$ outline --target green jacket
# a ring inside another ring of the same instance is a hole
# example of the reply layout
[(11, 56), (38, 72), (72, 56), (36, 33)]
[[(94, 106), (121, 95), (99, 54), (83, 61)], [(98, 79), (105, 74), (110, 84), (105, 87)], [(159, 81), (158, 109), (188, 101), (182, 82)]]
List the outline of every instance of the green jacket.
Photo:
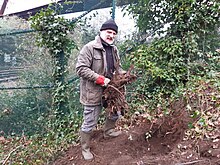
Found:
[[(83, 47), (79, 53), (76, 65), (76, 72), (80, 78), (80, 101), (83, 105), (92, 106), (97, 105), (101, 105), (101, 99), (103, 91), (104, 90), (102, 86), (96, 84), (95, 82), (99, 75), (101, 75), (105, 76), (107, 70), (106, 53), (101, 42), (101, 38), (98, 36), (96, 36), (95, 40), (94, 40), (90, 42), (84, 46)], [(113, 51), (114, 63), (116, 66), (116, 62), (121, 59), (119, 59), (118, 51), (116, 47), (117, 46), (113, 46)], [(122, 70), (121, 67), (120, 70)]]

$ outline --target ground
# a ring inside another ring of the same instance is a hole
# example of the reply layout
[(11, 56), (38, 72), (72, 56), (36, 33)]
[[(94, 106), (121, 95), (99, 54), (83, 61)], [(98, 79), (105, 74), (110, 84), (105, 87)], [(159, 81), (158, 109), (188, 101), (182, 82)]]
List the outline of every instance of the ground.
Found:
[[(202, 88), (198, 88), (197, 92), (193, 91), (187, 93), (188, 97), (188, 101), (179, 99), (170, 106), (166, 116), (159, 106), (155, 111), (154, 117), (147, 113), (143, 114), (135, 113), (123, 120), (122, 119), (117, 122), (117, 128), (122, 130), (122, 135), (112, 139), (104, 139), (102, 130), (98, 129), (94, 131), (91, 142), (91, 150), (94, 155), (94, 160), (90, 161), (83, 160), (79, 144), (71, 147), (54, 161), (51, 165), (220, 165), (220, 110), (219, 112), (220, 99), (218, 90), (210, 87), (208, 83), (203, 83)], [(113, 105), (108, 104), (110, 110), (106, 109), (108, 114), (111, 113), (112, 107), (117, 107), (114, 109), (126, 109), (126, 104), (121, 86), (125, 82), (133, 81), (133, 78), (129, 71), (124, 75), (119, 75), (119, 77), (114, 77), (112, 82), (106, 91), (110, 91), (105, 95), (109, 103), (114, 103)], [(111, 91), (114, 85), (114, 92)]]
[(187, 139), (185, 135), (186, 130), (188, 129), (187, 124), (190, 119), (185, 110), (180, 110), (167, 117), (165, 117), (154, 122), (150, 122), (142, 117), (135, 120), (130, 126), (123, 130), (123, 134), (118, 137), (110, 139), (104, 139), (102, 130), (101, 129), (94, 131), (91, 142), (91, 149), (95, 159), (91, 161), (84, 161), (81, 154), (80, 144), (71, 147), (54, 161), (51, 165), (220, 165), (220, 126), (217, 132), (215, 132), (215, 140), (212, 139), (208, 140), (201, 140), (193, 138)]

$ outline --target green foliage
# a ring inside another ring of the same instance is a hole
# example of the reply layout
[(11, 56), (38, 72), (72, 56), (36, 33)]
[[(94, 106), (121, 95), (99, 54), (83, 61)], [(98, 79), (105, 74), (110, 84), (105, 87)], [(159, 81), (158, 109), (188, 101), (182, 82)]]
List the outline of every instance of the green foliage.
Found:
[[(42, 134), (46, 130), (45, 126), (46, 120), (45, 118), (48, 112), (51, 105), (51, 91), (46, 89), (26, 89), (19, 90), (13, 89), (15, 90), (1, 90), (0, 101), (1, 99), (0, 106), (1, 106), (0, 113), (0, 131), (3, 131), (5, 136), (13, 134), (19, 135), (23, 133), (27, 135), (32, 135), (36, 133)], [(34, 42), (35, 39), (32, 34), (24, 34), (20, 35), (12, 35), (13, 43), (16, 49), (10, 50), (8, 54), (12, 55), (15, 54), (17, 58), (17, 65), (19, 65), (19, 73), (16, 75), (20, 78), (15, 82), (10, 82), (1, 83), (1, 87), (16, 87), (20, 86), (24, 87), (26, 86), (30, 87), (36, 85), (45, 85), (51, 82), (51, 60), (45, 50), (37, 48)], [(27, 28), (28, 24), (20, 19), (11, 17), (6, 20), (2, 19), (1, 21), (5, 21), (3, 25), (2, 33), (7, 32), (15, 31), (14, 27), (15, 28)], [(2, 39), (6, 39), (3, 35)]]
[(185, 89), (184, 98), (186, 99), (187, 107), (186, 105), (187, 110), (191, 116), (192, 120), (193, 121), (189, 123), (189, 128), (190, 128), (186, 133), (186, 137), (184, 138), (195, 139), (207, 139), (205, 140), (213, 139), (217, 138), (213, 135), (218, 131), (220, 107), (219, 97), (220, 89), (220, 85), (219, 81), (220, 77), (217, 73), (215, 76), (210, 76), (212, 77), (206, 76), (205, 78), (199, 77), (192, 77), (192, 80), (187, 84), (187, 88)]
[[(37, 100), (32, 100), (33, 98), (42, 100), (43, 102), (49, 98), (35, 98), (39, 89), (37, 89), (33, 95), (16, 95), (18, 102), (11, 104), (12, 107), (15, 103), (17, 105), (16, 110), (18, 107), (21, 108), (15, 115), (14, 109), (11, 111), (3, 111), (1, 118), (2, 119), (11, 117), (12, 114), (18, 117), (14, 121), (17, 125), (17, 127), (23, 127), (24, 132), (23, 132), (22, 136), (18, 136), (18, 133), (14, 131), (14, 132), (11, 136), (7, 136), (0, 147), (0, 160), (5, 161), (10, 152), (14, 151), (8, 158), (7, 162), (19, 163), (32, 164), (47, 164), (54, 160), (58, 154), (64, 151), (72, 144), (78, 141), (78, 131), (82, 121), (82, 107), (78, 101), (79, 95), (78, 84), (78, 80), (73, 84), (68, 84), (68, 96), (71, 101), (68, 107), (71, 111), (68, 115), (59, 120), (53, 120), (54, 114), (49, 110), (46, 112), (44, 107), (45, 103), (42, 104), (42, 110), (36, 109)], [(31, 127), (31, 136), (26, 136), (28, 132), (26, 132), (27, 127)], [(10, 123), (5, 120), (8, 124), (7, 126), (11, 128), (16, 128), (15, 126), (11, 127)], [(5, 101), (3, 107), (7, 106), (10, 104)], [(34, 101), (28, 104), (27, 99)], [(27, 90), (27, 92), (33, 92), (32, 90)], [(7, 102), (12, 100), (5, 99)], [(25, 122), (27, 123), (26, 127), (25, 127)], [(12, 99), (14, 102), (15, 98)], [(39, 130), (35, 129), (38, 128)]]
[[(49, 163), (58, 153), (63, 151), (70, 145), (78, 140), (78, 131), (82, 121), (82, 107), (79, 101), (79, 81), (69, 83), (67, 79), (71, 78), (68, 74), (69, 64), (74, 65), (68, 61), (71, 54), (76, 45), (73, 38), (73, 32), (76, 25), (62, 17), (57, 16), (56, 12), (50, 9), (46, 9), (30, 19), (32, 28), (37, 29), (36, 35), (32, 34), (26, 35), (20, 35), (20, 43), (16, 43), (16, 48), (23, 65), (26, 66), (25, 69), (16, 85), (21, 86), (48, 85), (55, 84), (53, 90), (41, 89), (14, 90), (12, 91), (1, 92), (1, 96), (0, 125), (0, 130), (5, 139), (4, 147), (0, 148), (0, 160), (6, 160), (9, 154), (7, 162), (11, 162), (19, 164), (40, 164)], [(36, 47), (35, 40), (41, 48)], [(78, 37), (78, 30), (77, 33), (74, 37)], [(79, 43), (80, 38), (76, 39)], [(54, 107), (51, 109), (51, 104)], [(38, 38), (36, 41), (34, 37)], [(55, 65), (54, 69), (51, 68)]]
[(92, 24), (93, 21), (94, 23), (94, 19), (97, 19), (98, 12), (97, 11), (93, 13), (93, 15), (88, 16), (90, 17), (85, 17), (85, 18), (80, 20), (80, 29), (82, 32), (82, 45), (84, 45), (93, 40), (94, 40), (95, 36), (97, 36), (98, 32), (99, 34), (99, 29), (98, 27), (94, 27)]
[(70, 38), (68, 34), (74, 29), (75, 25), (76, 24), (73, 24), (68, 20), (63, 17), (57, 16), (57, 13), (53, 10), (49, 8), (46, 9), (41, 11), (34, 16), (30, 18), (31, 23), (31, 27), (39, 31), (37, 38), (37, 39), (39, 46), (46, 47), (50, 52), (53, 57), (57, 57), (62, 51), (66, 54), (67, 58), (70, 53), (71, 53), (72, 49), (76, 48), (74, 41)]
[(134, 63), (137, 68), (139, 68), (139, 76), (142, 81), (140, 83), (137, 89), (139, 94), (142, 93), (146, 97), (151, 100), (155, 102), (155, 106), (151, 106), (153, 107), (157, 106), (157, 102), (154, 101), (159, 99), (160, 97), (164, 97), (170, 96), (173, 92), (180, 84), (184, 84), (187, 80), (188, 69), (187, 66), (187, 59), (184, 58), (184, 48), (182, 44), (181, 40), (175, 37), (170, 37), (157, 40), (153, 41), (150, 45), (142, 45), (136, 48), (138, 49), (130, 55), (131, 62)]
[(10, 92), (6, 91), (5, 92), (1, 92), (1, 100), (0, 107), (1, 105), (0, 126), (1, 124), (0, 130), (3, 131), (6, 136), (9, 135), (17, 134), (18, 135), (23, 133), (26, 135), (31, 135), (37, 133), (42, 134), (46, 129), (45, 124), (46, 122), (45, 117), (49, 110), (48, 108), (51, 103), (50, 97), (49, 96), (45, 90), (44, 91), (37, 89), (39, 90), (23, 90)]
[[(192, 127), (192, 132), (187, 132), (189, 137), (193, 137), (197, 136), (208, 137), (207, 130), (215, 131), (214, 127), (210, 127), (210, 123), (215, 125), (216, 119), (219, 115), (219, 81), (218, 74), (220, 66), (219, 52), (215, 51), (219, 46), (219, 41), (217, 29), (219, 26), (218, 16), (219, 18), (219, 2), (216, 0), (202, 1), (192, 0), (165, 1), (159, 0), (154, 1), (144, 0), (135, 1), (136, 5), (130, 5), (129, 10), (137, 20), (137, 24), (141, 34), (145, 34), (149, 32), (163, 34), (163, 37), (160, 36), (151, 43), (145, 44), (143, 39), (133, 42), (127, 41), (126, 45), (121, 45), (121, 51), (125, 54), (122, 57), (123, 65), (125, 69), (129, 67), (131, 63), (135, 65), (135, 71), (138, 78), (127, 90), (127, 97), (131, 107), (131, 113), (138, 112), (145, 114), (149, 109), (166, 113), (171, 99), (178, 98), (182, 96), (187, 100), (188, 106), (188, 110), (195, 121), (188, 124)], [(1, 130), (6, 130), (13, 135), (4, 140), (4, 145), (0, 145), (0, 160), (6, 160), (8, 155), (10, 155), (8, 161), (19, 164), (49, 164), (51, 160), (60, 152), (64, 151), (73, 141), (77, 141), (79, 128), (82, 121), (82, 107), (78, 101), (79, 95), (78, 79), (74, 84), (66, 82), (68, 73), (67, 67), (72, 49), (76, 48), (76, 44), (70, 37), (71, 31), (75, 30), (75, 25), (62, 17), (57, 16), (58, 13), (49, 8), (42, 11), (30, 19), (32, 28), (37, 30), (37, 41), (38, 45), (45, 48), (43, 52), (41, 47), (37, 54), (38, 48), (22, 47), (19, 54), (26, 61), (33, 58), (29, 54), (35, 57), (32, 63), (24, 63), (34, 67), (27, 70), (22, 76), (23, 80), (19, 83), (32, 85), (36, 84), (49, 84), (52, 80), (55, 85), (51, 96), (51, 91), (43, 89), (21, 91), (13, 93), (1, 93), (1, 101), (0, 122)], [(23, 129), (23, 137), (16, 137), (13, 132), (20, 133)], [(168, 24), (170, 25), (164, 34), (163, 27)], [(208, 113), (203, 108), (204, 103), (209, 109)], [(52, 67), (51, 60), (55, 66), (54, 70), (46, 69)], [(146, 118), (151, 120), (153, 116), (145, 115)], [(32, 135), (32, 137), (25, 137), (24, 134)], [(204, 76), (208, 82), (204, 83)], [(51, 102), (54, 106), (51, 111)], [(45, 58), (46, 62), (41, 63)], [(205, 104), (210, 100), (210, 104)], [(49, 78), (52, 74), (53, 79)], [(36, 65), (40, 65), (39, 69)], [(39, 82), (38, 78), (42, 78)], [(28, 40), (33, 40), (28, 37)], [(47, 51), (50, 53), (49, 57)], [(135, 46), (140, 43), (141, 45)]]
[[(203, 1), (195, 0), (191, 1), (185, 0), (173, 1), (166, 1), (158, 0), (156, 1), (142, 0), (130, 5), (128, 11), (133, 14), (137, 21), (137, 25), (140, 31), (144, 33), (149, 33), (170, 36), (174, 36), (181, 39), (185, 45), (187, 50), (192, 50), (188, 46), (192, 43), (188, 42), (189, 36), (193, 36), (192, 42), (196, 42), (198, 46), (198, 50), (202, 52), (215, 51), (220, 45), (220, 39), (218, 29), (220, 25), (219, 18), (220, 14), (219, 9), (220, 4), (218, 0), (211, 0)], [(201, 58), (201, 53), (196, 55), (196, 59)], [(186, 41), (190, 44), (185, 43)]]
[(163, 32), (166, 29), (162, 29), (168, 24), (172, 25), (168, 28), (172, 31), (172, 35), (180, 35), (188, 31), (195, 31), (193, 32), (204, 34), (204, 30), (212, 31), (214, 29), (216, 30), (217, 27), (212, 25), (217, 23), (219, 26), (219, 5), (220, 5), (218, 0), (208, 0), (204, 1), (194, 0), (188, 1), (190, 0), (181, 0), (177, 1), (173, 0), (169, 1), (159, 0), (154, 1), (146, 0), (133, 1), (135, 2), (130, 4), (128, 11), (133, 14), (134, 17), (137, 18), (137, 25), (141, 31), (147, 32), (148, 30), (155, 32), (159, 30), (159, 33)]
[[(14, 91), (1, 92), (1, 104), (2, 108), (0, 112), (1, 122), (1, 130), (4, 136), (10, 139), (10, 135), (12, 135), (11, 141), (5, 145), (6, 150), (1, 150), (0, 154), (1, 160), (4, 160), (6, 155), (10, 154), (10, 148), (16, 148), (15, 152), (10, 156), (8, 162), (24, 163), (31, 164), (41, 164), (47, 162), (59, 152), (64, 150), (68, 145), (77, 140), (78, 136), (77, 132), (81, 123), (82, 118), (81, 111), (81, 106), (78, 100), (79, 97), (78, 86), (72, 83), (69, 85), (67, 76), (68, 74), (68, 60), (72, 52), (72, 49), (76, 48), (76, 44), (72, 38), (71, 34), (75, 27), (70, 21), (56, 15), (55, 12), (50, 9), (46, 9), (30, 19), (33, 23), (31, 27), (41, 31), (36, 31), (37, 43), (42, 48), (37, 48), (34, 42), (35, 40), (34, 36), (30, 35), (21, 35), (21, 43), (16, 44), (19, 56), (23, 61), (26, 70), (20, 75), (20, 79), (16, 83), (17, 86), (49, 85), (52, 81), (55, 85), (52, 90), (42, 89), (12, 90)], [(22, 144), (17, 143), (17, 136), (22, 134), (25, 136), (28, 135), (25, 139), (20, 141)], [(32, 142), (26, 144), (27, 139)], [(54, 63), (56, 67), (52, 69)], [(54, 105), (52, 109), (50, 105)], [(33, 155), (29, 153), (35, 153)]]
[(68, 59), (72, 51), (76, 46), (75, 42), (70, 38), (69, 33), (74, 29), (75, 25), (68, 20), (64, 18), (56, 15), (59, 14), (50, 8), (43, 10), (31, 18), (31, 27), (39, 31), (38, 33), (37, 42), (39, 46), (46, 47), (49, 51), (54, 60), (55, 67), (53, 75), (54, 79), (54, 83), (55, 85), (53, 93), (53, 101), (54, 109), (59, 116), (62, 116), (70, 111), (66, 107), (68, 99), (66, 94), (67, 86), (67, 79), (65, 79), (67, 72)]
[[(42, 11), (31, 18), (32, 25), (31, 23), (32, 28), (38, 30), (37, 42), (39, 46), (47, 48), (50, 54), (54, 61), (55, 67), (53, 71), (54, 85), (52, 96), (53, 111), (46, 117), (48, 118), (47, 125), (47, 132), (44, 137), (45, 137), (45, 141), (50, 143), (50, 141), (56, 144), (58, 147), (61, 143), (68, 144), (75, 140), (78, 136), (77, 134), (81, 120), (81, 116), (78, 99), (79, 95), (78, 90), (77, 85), (68, 84), (67, 74), (68, 76), (68, 61), (73, 49), (77, 48), (76, 44), (70, 36), (70, 32), (74, 30), (76, 24), (72, 24), (70, 21), (58, 16), (56, 12), (49, 8)], [(74, 89), (73, 86), (76, 86)]]
[[(218, 31), (219, 25), (219, 8), (220, 4), (217, 0), (197, 1), (198, 0), (190, 1), (186, 0), (174, 1), (165, 1), (159, 0), (155, 1), (141, 0), (129, 5), (128, 11), (136, 18), (138, 27), (140, 32), (148, 34), (148, 33), (157, 34), (159, 38), (148, 44), (144, 43), (134, 48), (130, 56), (131, 63), (134, 63), (140, 74), (141, 83), (136, 86), (137, 89), (143, 89), (136, 93), (138, 94), (142, 94), (153, 102), (155, 106), (151, 106), (152, 109), (156, 108), (161, 101), (161, 99), (164, 100), (174, 92), (178, 87), (186, 84), (191, 76), (200, 75), (198, 76), (203, 76), (217, 70), (217, 66), (219, 66), (218, 56), (215, 49), (219, 47), (219, 35)], [(215, 36), (213, 40), (214, 33)]]

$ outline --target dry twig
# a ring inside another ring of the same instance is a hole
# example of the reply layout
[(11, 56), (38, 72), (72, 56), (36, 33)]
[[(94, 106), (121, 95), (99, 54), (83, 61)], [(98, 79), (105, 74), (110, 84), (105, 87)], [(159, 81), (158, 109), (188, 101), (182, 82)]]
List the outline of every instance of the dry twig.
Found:
[(23, 145), (19, 145), (21, 146), (18, 146), (9, 153), (5, 159), (5, 160), (0, 161), (1, 162), (3, 162), (2, 165), (5, 165), (9, 159), (12, 153), (19, 149), (20, 148), (25, 146)]
[(203, 160), (197, 160), (193, 161), (184, 163), (178, 163), (174, 165), (189, 165), (200, 162), (205, 161)]

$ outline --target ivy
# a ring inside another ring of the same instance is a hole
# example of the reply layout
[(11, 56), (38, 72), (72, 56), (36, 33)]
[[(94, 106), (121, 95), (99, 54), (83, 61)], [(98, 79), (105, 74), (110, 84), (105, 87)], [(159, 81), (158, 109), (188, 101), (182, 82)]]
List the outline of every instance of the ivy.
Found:
[(174, 37), (170, 37), (159, 40), (155, 40), (150, 46), (144, 45), (140, 45), (137, 51), (133, 52), (130, 57), (131, 61), (136, 64), (137, 68), (140, 68), (146, 71), (141, 75), (149, 81), (145, 86), (145, 90), (155, 92), (159, 89), (162, 89), (159, 91), (167, 94), (171, 94), (173, 90), (177, 87), (179, 83), (183, 83), (187, 80), (186, 74), (187, 76), (187, 67), (183, 52), (184, 52), (184, 48), (180, 39)]
[(218, 30), (220, 26), (219, 20), (220, 12), (219, 14), (220, 4), (218, 0), (206, 0), (202, 1), (198, 0), (157, 0), (153, 1), (147, 0), (143, 0), (135, 1), (131, 3), (128, 9), (129, 13), (133, 14), (137, 22), (137, 26), (139, 31), (142, 36), (148, 36), (152, 34), (153, 41), (151, 43), (143, 42), (138, 46), (134, 48), (130, 56), (130, 61), (135, 64), (137, 69), (141, 70), (140, 75), (142, 81), (139, 85), (141, 91), (137, 91), (138, 95), (142, 94), (143, 95), (157, 105), (161, 97), (165, 99), (173, 93), (178, 87), (186, 85), (191, 76), (200, 76), (208, 74), (219, 66), (219, 62), (215, 59), (220, 56), (216, 53), (216, 49), (220, 46)]
[(53, 105), (55, 113), (55, 116), (59, 117), (63, 116), (69, 112), (67, 105), (68, 100), (66, 92), (67, 92), (67, 81), (66, 76), (68, 72), (67, 69), (68, 60), (73, 49), (77, 48), (76, 44), (70, 37), (70, 32), (74, 30), (75, 25), (68, 20), (63, 17), (58, 15), (58, 11), (53, 10), (53, 9), (49, 7), (46, 9), (42, 10), (34, 16), (30, 18), (31, 23), (31, 27), (37, 31), (37, 44), (41, 47), (43, 47), (47, 49), (53, 58), (55, 67), (53, 73), (54, 82), (53, 97)]

